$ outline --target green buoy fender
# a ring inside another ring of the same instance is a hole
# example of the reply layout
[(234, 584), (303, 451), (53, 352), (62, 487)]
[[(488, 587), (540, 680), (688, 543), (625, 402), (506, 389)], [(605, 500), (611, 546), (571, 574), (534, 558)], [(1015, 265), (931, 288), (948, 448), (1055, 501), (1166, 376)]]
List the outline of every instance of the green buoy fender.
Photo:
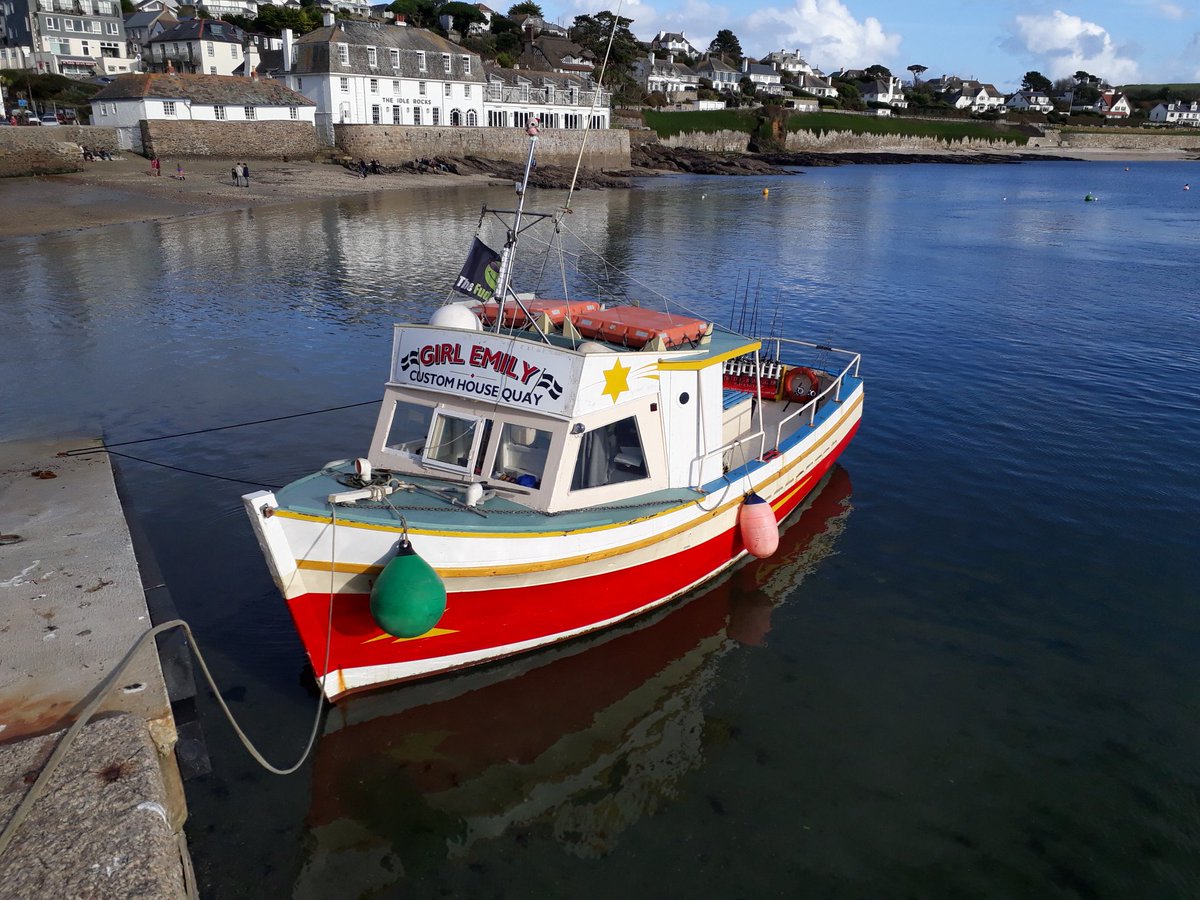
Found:
[(434, 628), (446, 609), (446, 590), (444, 582), (432, 567), (416, 553), (406, 537), (399, 542), (396, 556), (385, 566), (372, 587), (370, 598), (370, 611), (375, 622), (385, 632), (398, 638), (415, 638)]

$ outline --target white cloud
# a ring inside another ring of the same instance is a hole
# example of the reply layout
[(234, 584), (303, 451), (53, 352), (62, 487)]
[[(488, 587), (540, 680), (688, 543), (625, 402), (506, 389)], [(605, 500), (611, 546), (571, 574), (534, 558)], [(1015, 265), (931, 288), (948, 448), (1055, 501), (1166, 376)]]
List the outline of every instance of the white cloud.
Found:
[(1176, 21), (1182, 20), (1185, 16), (1185, 10), (1181, 7), (1173, 3), (1164, 2), (1158, 4), (1157, 8), (1160, 14), (1165, 18)]
[(1056, 10), (1050, 15), (1016, 16), (1012, 43), (1039, 61), (1041, 72), (1052, 78), (1068, 77), (1081, 69), (1115, 84), (1136, 81), (1138, 74), (1137, 61), (1123, 55), (1106, 29), (1095, 23)]
[(753, 55), (761, 55), (773, 49), (799, 49), (807, 61), (828, 71), (842, 67), (864, 67), (877, 63), (885, 63), (897, 57), (901, 41), (901, 35), (886, 33), (880, 21), (874, 17), (857, 20), (846, 5), (838, 0), (796, 0), (791, 8), (766, 7), (751, 14), (744, 20), (743, 33), (737, 31), (744, 51)]

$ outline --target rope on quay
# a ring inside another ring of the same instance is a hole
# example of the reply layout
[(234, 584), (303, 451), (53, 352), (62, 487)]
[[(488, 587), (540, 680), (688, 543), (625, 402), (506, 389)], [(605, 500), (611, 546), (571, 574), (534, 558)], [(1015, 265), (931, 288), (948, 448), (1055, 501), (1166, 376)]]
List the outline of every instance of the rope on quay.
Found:
[[(267, 771), (276, 775), (291, 775), (303, 766), (314, 748), (319, 731), (325, 698), (324, 685), (320, 686), (317, 707), (308, 741), (299, 759), (292, 766), (278, 767), (267, 761), (239, 724), (220, 692), (189, 625), (184, 619), (174, 619), (152, 627), (139, 636), (118, 664), (95, 689), (93, 696), (56, 746), (39, 775), (0, 832), (0, 857), (2, 857), (36, 802), (46, 789), (52, 776), (79, 734), (94, 715), (139, 651), (153, 638), (175, 628), (181, 628), (205, 678), (219, 706), (246, 750)], [(185, 884), (190, 898), (199, 897), (190, 856), (181, 835), (179, 842)], [(331, 564), (329, 602), (324, 668), (327, 674), (331, 648), (335, 565)], [(337, 519), (334, 511), (331, 538), (331, 557), (336, 560), (336, 541)]]
[(368, 401), (285, 415), (214, 427), (114, 443), (105, 443), (98, 447), (85, 447), (69, 449), (61, 452), (59, 456), (78, 456), (107, 451), (111, 448), (211, 433), (224, 430), (277, 422), (319, 414), (345, 410), (380, 403), (379, 398)]
[(231, 429), (271, 423), (320, 414), (356, 408), (381, 403), (379, 399), (356, 403), (226, 425), (114, 443), (103, 442), (100, 446), (73, 448), (60, 452), (58, 456), (71, 457), (102, 453), (178, 472), (240, 484), (276, 489), (283, 485), (237, 478), (178, 466), (120, 452), (113, 448), (211, 433)]

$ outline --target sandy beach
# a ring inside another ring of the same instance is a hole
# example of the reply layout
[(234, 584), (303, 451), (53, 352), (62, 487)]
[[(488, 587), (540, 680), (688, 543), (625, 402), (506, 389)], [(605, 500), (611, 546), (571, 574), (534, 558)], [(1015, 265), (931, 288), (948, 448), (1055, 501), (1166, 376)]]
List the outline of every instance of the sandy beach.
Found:
[[(250, 187), (235, 187), (230, 170), (237, 160), (209, 159), (163, 160), (161, 177), (152, 177), (147, 159), (127, 153), (117, 160), (91, 162), (83, 172), (61, 175), (0, 179), (0, 206), (9, 214), (0, 218), (0, 238), (31, 236), (117, 224), (200, 215), (216, 211), (247, 208), (304, 199), (332, 197), (433, 185), (485, 184), (492, 179), (488, 175), (418, 174), (371, 175), (364, 179), (341, 166), (314, 162), (252, 162)], [(1140, 151), (1046, 147), (1022, 147), (1021, 154), (1098, 161), (1197, 161), (1196, 154), (1182, 150)], [(183, 165), (183, 179), (176, 178), (176, 164)]]
[[(0, 179), (0, 205), (8, 214), (0, 218), (0, 238), (38, 235), (123, 223), (199, 215), (215, 211), (247, 208), (304, 199), (332, 197), (441, 184), (487, 183), (489, 177), (428, 174), (371, 175), (364, 179), (338, 165), (310, 162), (250, 162), (250, 187), (235, 187), (230, 170), (237, 160), (203, 159), (163, 160), (161, 176), (152, 177), (147, 159), (127, 153), (117, 160), (91, 162), (83, 172), (63, 175)], [(183, 179), (176, 178), (176, 164), (183, 166)]]

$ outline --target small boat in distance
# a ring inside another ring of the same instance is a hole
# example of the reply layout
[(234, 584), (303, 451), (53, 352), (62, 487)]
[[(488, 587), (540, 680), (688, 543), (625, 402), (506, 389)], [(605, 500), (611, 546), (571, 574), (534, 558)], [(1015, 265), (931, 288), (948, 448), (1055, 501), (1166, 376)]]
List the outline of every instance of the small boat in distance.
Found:
[(650, 613), (711, 579), (750, 553), (767, 557), (778, 543), (778, 524), (803, 502), (852, 439), (861, 419), (864, 390), (858, 353), (799, 340), (744, 335), (704, 317), (672, 309), (520, 292), (514, 287), (517, 241), (528, 226), (547, 223), (556, 236), (571, 234), (566, 208), (550, 214), (525, 211), (526, 190), (539, 136), (534, 128), (515, 210), (484, 210), (480, 223), (498, 221), (507, 239), (496, 254), (477, 236), (454, 288), (472, 299), (447, 303), (425, 324), (394, 325), (391, 367), (373, 436), (363, 456), (334, 462), (276, 491), (258, 491), (242, 498), (254, 530), (326, 697), (444, 673), (557, 644)]

